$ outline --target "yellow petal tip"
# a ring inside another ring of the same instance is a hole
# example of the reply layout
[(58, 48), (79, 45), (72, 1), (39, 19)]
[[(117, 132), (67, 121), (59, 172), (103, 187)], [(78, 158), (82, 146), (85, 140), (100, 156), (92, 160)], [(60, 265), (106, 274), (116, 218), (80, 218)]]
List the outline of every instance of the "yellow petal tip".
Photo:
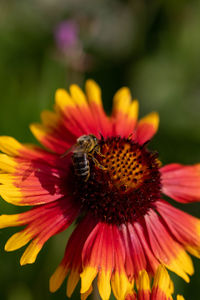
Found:
[(89, 102), (90, 103), (94, 102), (99, 105), (102, 105), (101, 94), (101, 90), (97, 83), (93, 80), (92, 79), (88, 79), (86, 82), (86, 92), (87, 98)]
[(142, 123), (147, 123), (151, 124), (154, 128), (156, 130), (158, 129), (160, 118), (159, 119), (159, 114), (157, 112), (153, 112), (149, 114), (142, 118), (139, 123), (141, 124)]
[(24, 147), (17, 141), (17, 140), (9, 136), (0, 136), (0, 151), (1, 151), (9, 155), (13, 156), (17, 156), (19, 154), (19, 150)]
[(89, 289), (92, 283), (92, 282), (96, 276), (97, 274), (97, 269), (93, 267), (87, 266), (89, 267), (85, 267), (83, 271), (80, 275), (81, 279), (81, 293), (86, 293)]
[(52, 291), (52, 293), (58, 290), (62, 284), (64, 280), (67, 275), (67, 270), (68, 272), (67, 268), (61, 265), (59, 265), (51, 277), (49, 281), (49, 289), (51, 293)]

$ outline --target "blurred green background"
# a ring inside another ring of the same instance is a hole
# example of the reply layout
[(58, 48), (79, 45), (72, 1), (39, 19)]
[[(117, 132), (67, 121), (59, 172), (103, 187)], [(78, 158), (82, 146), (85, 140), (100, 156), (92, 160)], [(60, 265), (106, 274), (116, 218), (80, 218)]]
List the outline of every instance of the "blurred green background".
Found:
[[(110, 112), (113, 93), (123, 85), (130, 86), (134, 98), (140, 99), (140, 116), (153, 110), (159, 111), (161, 118), (160, 131), (150, 146), (159, 151), (163, 164), (171, 162), (192, 163), (200, 161), (200, 19), (200, 0), (175, 0), (162, 1), (138, 0), (134, 1), (106, 0), (36, 0), (0, 1), (0, 9), (0, 125), (1, 135), (11, 135), (23, 142), (35, 142), (28, 128), (29, 122), (38, 121), (41, 110), (53, 107), (55, 89), (62, 87), (67, 88), (72, 81), (83, 87), (86, 78), (93, 78), (101, 85), (106, 111)], [(5, 242), (10, 234), (15, 232), (12, 228), (1, 231), (0, 248), (0, 300), (24, 300), (65, 299), (65, 284), (55, 295), (48, 292), (48, 280), (62, 257), (69, 233), (65, 232), (53, 238), (45, 246), (34, 265), (19, 267), (19, 260), (22, 250), (6, 254), (3, 249)], [(196, 272), (189, 285), (175, 276), (176, 291), (183, 293), (186, 299), (198, 300), (200, 277), (200, 263), (194, 258)], [(1, 201), (1, 213), (16, 213), (18, 209)], [(200, 209), (198, 204), (184, 206), (184, 209), (200, 217)], [(78, 288), (72, 299), (79, 299)]]

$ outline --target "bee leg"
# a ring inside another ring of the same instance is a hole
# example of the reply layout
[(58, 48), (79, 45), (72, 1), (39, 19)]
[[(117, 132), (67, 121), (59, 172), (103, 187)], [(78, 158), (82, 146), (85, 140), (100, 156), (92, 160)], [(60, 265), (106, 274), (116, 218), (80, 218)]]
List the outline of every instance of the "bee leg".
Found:
[(100, 147), (101, 146), (97, 145), (94, 151), (95, 152), (100, 156), (100, 157), (105, 158), (105, 154), (104, 156), (100, 151)]
[(105, 170), (108, 168), (106, 168), (99, 163), (98, 160), (91, 155), (92, 156), (90, 156), (94, 163), (99, 169)]
[(95, 152), (100, 156), (100, 157), (105, 158), (105, 155), (102, 154), (99, 149)]
[(83, 180), (86, 182), (87, 182), (90, 176), (90, 172), (89, 171), (85, 179)]

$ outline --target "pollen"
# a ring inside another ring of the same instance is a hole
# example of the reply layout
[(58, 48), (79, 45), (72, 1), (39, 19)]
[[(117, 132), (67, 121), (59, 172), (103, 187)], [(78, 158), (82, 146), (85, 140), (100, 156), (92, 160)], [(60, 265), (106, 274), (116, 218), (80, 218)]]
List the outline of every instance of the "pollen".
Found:
[[(160, 164), (157, 153), (151, 152), (147, 149), (145, 145), (140, 145), (127, 138), (113, 137), (114, 138), (103, 139), (99, 142), (101, 154), (95, 153), (95, 160), (89, 158), (90, 170), (90, 176), (87, 182), (83, 182), (80, 178), (73, 178), (76, 184), (74, 193), (78, 201), (81, 201), (82, 212), (91, 211), (99, 220), (118, 225), (122, 223), (131, 222), (144, 215), (154, 206), (154, 202), (160, 198), (160, 189), (161, 189), (159, 168)], [(94, 163), (98, 160), (98, 164)]]

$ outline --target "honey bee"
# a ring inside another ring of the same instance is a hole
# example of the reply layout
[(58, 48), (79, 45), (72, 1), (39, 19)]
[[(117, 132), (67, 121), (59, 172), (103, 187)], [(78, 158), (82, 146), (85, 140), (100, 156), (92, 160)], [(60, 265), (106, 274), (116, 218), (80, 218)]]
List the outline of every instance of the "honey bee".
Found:
[(89, 159), (91, 159), (97, 167), (104, 170), (106, 168), (100, 164), (96, 158), (94, 156), (95, 153), (102, 157), (104, 157), (104, 156), (100, 151), (100, 147), (99, 142), (95, 135), (91, 134), (87, 135), (83, 135), (78, 138), (76, 144), (74, 145), (63, 154), (62, 157), (65, 156), (71, 152), (73, 153), (72, 156), (72, 160), (74, 168), (75, 174), (80, 177), (84, 179), (85, 183), (89, 178), (90, 174), (90, 164)]

